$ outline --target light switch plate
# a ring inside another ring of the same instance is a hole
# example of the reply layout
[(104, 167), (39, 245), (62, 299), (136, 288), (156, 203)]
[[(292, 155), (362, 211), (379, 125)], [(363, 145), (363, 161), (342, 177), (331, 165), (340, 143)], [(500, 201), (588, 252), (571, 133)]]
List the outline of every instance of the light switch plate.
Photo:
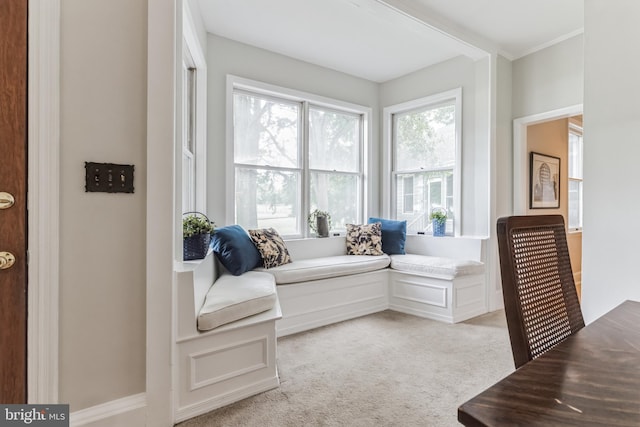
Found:
[(133, 177), (134, 177), (134, 165), (123, 165), (108, 163), (103, 163), (85, 162), (85, 192), (92, 192), (123, 193), (134, 193)]

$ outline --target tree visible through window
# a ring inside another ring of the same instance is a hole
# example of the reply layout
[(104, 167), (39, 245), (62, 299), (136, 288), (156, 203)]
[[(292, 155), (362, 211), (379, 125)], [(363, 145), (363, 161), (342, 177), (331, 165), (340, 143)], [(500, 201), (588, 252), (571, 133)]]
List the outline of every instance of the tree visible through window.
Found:
[[(456, 98), (435, 103), (426, 101), (420, 105), (392, 114), (393, 179), (395, 183), (395, 218), (407, 220), (407, 232), (430, 230), (429, 213), (435, 209), (444, 209), (448, 212), (447, 233), (453, 232), (453, 222), (456, 218), (454, 194), (454, 181), (457, 165), (457, 126)], [(411, 200), (411, 211), (406, 208), (408, 199)], [(409, 188), (408, 182), (413, 183)]]
[(362, 114), (353, 113), (314, 105), (305, 100), (290, 100), (235, 89), (233, 99), (234, 158), (235, 170), (235, 208), (236, 222), (247, 228), (274, 227), (281, 235), (292, 236), (305, 235), (307, 213), (316, 208), (330, 212), (334, 229), (343, 229), (346, 223), (361, 222), (362, 212), (362, 144)]

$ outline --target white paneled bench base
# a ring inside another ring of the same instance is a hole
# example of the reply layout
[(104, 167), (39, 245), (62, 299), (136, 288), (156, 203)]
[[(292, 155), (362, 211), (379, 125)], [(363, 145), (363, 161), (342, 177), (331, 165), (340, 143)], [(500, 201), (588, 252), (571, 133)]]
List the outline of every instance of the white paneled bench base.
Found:
[(401, 312), (451, 323), (460, 322), (487, 312), (486, 284), (484, 264), (476, 261), (407, 254), (407, 255), (391, 255), (391, 267), (389, 279), (389, 308)]
[(277, 324), (278, 337), (381, 311), (388, 307), (387, 287), (390, 258), (386, 255), (375, 256), (357, 255), (338, 255), (299, 260), (267, 270), (274, 276), (277, 284), (278, 297), (283, 311), (283, 317)]
[(362, 273), (319, 280), (307, 281), (285, 285), (277, 285), (279, 300), (282, 306), (283, 318), (278, 322), (277, 331), (279, 337), (315, 328), (381, 311), (388, 308), (388, 269), (384, 268), (372, 272)]
[[(185, 263), (177, 272), (177, 311), (178, 319), (176, 345), (176, 383), (175, 392), (176, 410), (175, 421), (179, 422), (279, 386), (276, 362), (276, 323), (282, 316), (275, 289), (275, 281), (270, 274), (258, 272), (248, 272), (241, 276), (222, 275), (214, 283), (215, 269), (214, 255), (210, 253), (203, 261)], [(213, 328), (206, 331), (198, 331), (198, 323), (201, 328)]]

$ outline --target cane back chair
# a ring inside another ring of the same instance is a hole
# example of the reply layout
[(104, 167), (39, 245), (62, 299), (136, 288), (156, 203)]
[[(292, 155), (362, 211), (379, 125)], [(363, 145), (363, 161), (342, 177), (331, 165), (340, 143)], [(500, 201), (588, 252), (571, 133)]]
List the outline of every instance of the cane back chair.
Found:
[(515, 366), (519, 367), (542, 354), (585, 326), (577, 294), (570, 262), (563, 216), (559, 215), (534, 215), (499, 218), (497, 225), (497, 231), (504, 303)]

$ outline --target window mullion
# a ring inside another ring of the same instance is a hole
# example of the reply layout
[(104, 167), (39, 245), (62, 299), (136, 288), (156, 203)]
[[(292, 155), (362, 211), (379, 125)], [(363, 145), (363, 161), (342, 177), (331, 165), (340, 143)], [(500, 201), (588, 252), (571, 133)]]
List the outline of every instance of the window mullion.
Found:
[(302, 104), (300, 121), (301, 125), (300, 145), (302, 166), (302, 197), (300, 209), (301, 226), (302, 237), (309, 237), (308, 214), (310, 211), (310, 183), (309, 160), (309, 154), (310, 150), (309, 145), (309, 111), (310, 109), (309, 102), (303, 100)]
[(365, 146), (365, 121), (363, 115), (359, 114), (359, 136), (358, 140), (359, 146), (359, 167), (358, 171), (359, 177), (359, 187), (360, 193), (357, 198), (362, 201), (357, 205), (357, 215), (361, 222), (366, 222), (366, 218), (364, 216), (365, 212), (368, 212), (368, 201), (366, 187), (367, 183), (365, 171), (366, 164), (369, 164), (368, 160), (369, 152)]

